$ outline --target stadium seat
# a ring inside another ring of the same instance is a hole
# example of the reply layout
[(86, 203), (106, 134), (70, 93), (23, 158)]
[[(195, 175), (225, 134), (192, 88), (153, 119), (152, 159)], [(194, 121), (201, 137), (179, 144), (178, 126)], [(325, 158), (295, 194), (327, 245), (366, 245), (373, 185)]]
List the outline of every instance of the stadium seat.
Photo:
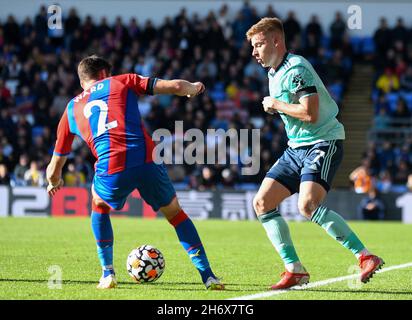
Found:
[(379, 98), (379, 90), (375, 88), (374, 89), (373, 87), (371, 96), (373, 103), (377, 103)]
[(328, 86), (328, 90), (333, 97), (339, 102), (342, 100), (343, 94), (343, 85), (339, 83), (336, 83)]
[(330, 42), (330, 38), (326, 36), (322, 36), (321, 39), (321, 47), (326, 48), (326, 49), (329, 48)]
[(362, 45), (362, 38), (358, 36), (354, 36), (350, 38), (350, 41), (353, 48), (354, 54), (357, 55), (361, 53)]
[(412, 92), (403, 92), (400, 94), (401, 96), (405, 101), (409, 110), (412, 111)]
[(42, 126), (36, 126), (32, 128), (32, 137), (33, 139), (38, 136), (42, 136), (43, 135), (44, 127)]
[(345, 70), (345, 72), (350, 72), (352, 68), (352, 60), (348, 57), (344, 57), (342, 61), (342, 65)]
[(325, 57), (328, 59), (332, 59), (333, 55), (333, 50), (331, 50), (327, 49), (326, 51), (325, 49)]
[(396, 110), (396, 106), (399, 98), (399, 93), (393, 92), (394, 93), (390, 93), (386, 94), (386, 98), (388, 102), (389, 106), (391, 112), (394, 112)]
[(364, 37), (362, 43), (362, 53), (365, 54), (373, 54), (375, 51), (375, 45), (374, 41), (372, 37)]
[(391, 188), (391, 192), (398, 193), (403, 193), (408, 192), (408, 189), (406, 185), (393, 185)]
[(248, 191), (255, 191), (260, 187), (257, 184), (253, 183), (240, 183), (242, 184), (237, 184), (235, 185), (235, 189), (239, 190)]
[(213, 88), (210, 93), (210, 96), (214, 102), (226, 101), (227, 96), (225, 92), (224, 84), (221, 82), (217, 82)]
[(188, 183), (184, 182), (174, 182), (173, 185), (176, 190), (188, 190), (190, 188)]

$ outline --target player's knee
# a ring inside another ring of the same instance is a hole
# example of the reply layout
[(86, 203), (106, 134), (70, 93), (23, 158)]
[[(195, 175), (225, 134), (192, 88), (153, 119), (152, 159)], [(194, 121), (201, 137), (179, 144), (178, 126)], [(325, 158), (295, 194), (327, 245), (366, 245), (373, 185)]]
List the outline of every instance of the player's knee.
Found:
[(168, 221), (172, 220), (182, 209), (177, 199), (177, 197), (174, 197), (171, 202), (167, 205), (159, 209), (164, 216), (165, 216)]
[(110, 210), (110, 206), (107, 205), (102, 199), (98, 198), (93, 198), (93, 202), (94, 206), (102, 210), (108, 211), (107, 210), (111, 211)]
[(307, 199), (303, 200), (300, 200), (298, 203), (298, 207), (300, 214), (301, 214), (307, 218), (310, 219), (312, 216), (313, 212), (318, 208), (319, 204), (318, 202), (313, 199)]
[(268, 209), (268, 204), (264, 197), (257, 195), (256, 195), (253, 200), (253, 207), (255, 211), (256, 214), (259, 215), (264, 213), (269, 210), (271, 209), (269, 207)]

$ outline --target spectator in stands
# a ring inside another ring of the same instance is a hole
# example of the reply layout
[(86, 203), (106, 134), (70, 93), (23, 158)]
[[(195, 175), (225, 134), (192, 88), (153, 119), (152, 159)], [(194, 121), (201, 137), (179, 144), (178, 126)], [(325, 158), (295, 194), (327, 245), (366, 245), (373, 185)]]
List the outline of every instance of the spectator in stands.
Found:
[(27, 86), (25, 86), (21, 88), (21, 94), (15, 97), (16, 107), (15, 107), (17, 112), (22, 113), (32, 113), (33, 110), (34, 96), (32, 96), (30, 92), (30, 88)]
[(382, 69), (383, 72), (385, 72), (385, 69), (388, 68), (392, 70), (392, 71), (395, 70), (396, 66), (396, 55), (395, 51), (393, 47), (389, 47), (389, 48), (386, 52), (386, 54), (381, 62), (382, 64), (378, 70), (379, 70), (380, 73)]
[(304, 53), (307, 58), (307, 59), (311, 60), (315, 63), (318, 55), (319, 45), (319, 43), (316, 37), (313, 33), (307, 33), (305, 43), (305, 49)]
[(45, 157), (48, 153), (48, 146), (45, 142), (43, 135), (40, 132), (39, 134), (33, 137), (33, 141), (30, 145), (30, 147), (28, 151), (29, 156), (31, 159), (38, 158), (40, 159)]
[(376, 181), (376, 187), (379, 192), (383, 193), (387, 193), (391, 191), (393, 186), (392, 177), (389, 171), (390, 170), (384, 170), (380, 172), (378, 181)]
[(372, 186), (372, 178), (369, 172), (369, 168), (368, 161), (364, 160), (364, 165), (360, 166), (351, 172), (349, 177), (350, 179), (353, 183), (354, 189), (356, 193), (368, 193)]
[(406, 27), (405, 26), (404, 21), (402, 17), (398, 17), (397, 20), (396, 24), (391, 33), (393, 42), (394, 41), (400, 41), (404, 44), (406, 44), (408, 39), (408, 31)]
[[(337, 49), (342, 52), (343, 56), (343, 60), (345, 69), (348, 69), (348, 72), (350, 72), (352, 67), (353, 62), (354, 50), (353, 46), (351, 42), (351, 38), (348, 33), (345, 33), (342, 40), (342, 44), (340, 48)], [(368, 56), (368, 54), (365, 54), (365, 60)]]
[(74, 163), (69, 163), (67, 167), (67, 172), (63, 175), (64, 184), (67, 186), (75, 187), (84, 186), (86, 182), (86, 177), (84, 173), (76, 170), (76, 165), (75, 167)]
[(336, 12), (335, 15), (335, 20), (331, 23), (330, 28), (330, 32), (331, 38), (330, 43), (331, 49), (337, 49), (341, 47), (343, 42), (343, 38), (346, 31), (346, 24), (342, 17), (342, 15), (340, 12)]
[(391, 123), (390, 116), (388, 115), (385, 107), (381, 107), (379, 110), (379, 112), (374, 118), (374, 128), (379, 130), (380, 129), (385, 129), (389, 128)]
[(0, 185), (9, 185), (10, 183), (10, 177), (8, 173), (8, 170), (6, 165), (2, 163), (0, 163)]
[(381, 75), (378, 79), (376, 83), (376, 87), (384, 93), (389, 93), (394, 91), (398, 91), (400, 86), (398, 77), (394, 73), (391, 68), (386, 68), (384, 74)]
[(0, 133), (0, 144), (2, 151), (1, 153), (3, 157), (7, 159), (8, 161), (8, 162), (12, 159), (14, 152), (14, 148), (12, 144), (10, 143), (8, 138), (4, 136), (2, 138)]
[(376, 189), (375, 188), (371, 188), (367, 196), (362, 199), (359, 205), (359, 210), (364, 221), (365, 220), (383, 220), (385, 213), (385, 204), (380, 198)]
[(75, 170), (76, 172), (80, 172), (85, 176), (86, 180), (86, 181), (90, 181), (93, 179), (94, 171), (92, 167), (87, 160), (86, 162), (81, 155), (76, 155), (74, 160)]
[(396, 126), (399, 127), (410, 127), (411, 114), (408, 108), (404, 99), (400, 98), (399, 97), (396, 107), (395, 111), (394, 111), (391, 116), (396, 122), (397, 120)]
[(198, 185), (198, 189), (201, 191), (208, 190), (214, 190), (216, 187), (216, 180), (215, 173), (210, 167), (206, 166), (202, 168), (200, 177)]
[(385, 141), (382, 146), (382, 147), (378, 152), (378, 156), (380, 163), (380, 168), (384, 170), (386, 169), (391, 170), (392, 170), (395, 163), (395, 156), (394, 151), (392, 145), (392, 143), (388, 141)]
[(396, 149), (396, 156), (398, 164), (401, 160), (405, 161), (409, 163), (412, 163), (412, 153), (411, 151), (412, 147), (409, 143), (405, 142), (401, 147)]
[[(343, 79), (346, 79), (347, 75), (345, 74), (345, 70), (343, 64), (342, 53), (340, 50), (336, 50), (333, 55), (331, 60), (327, 63), (326, 67), (327, 69), (327, 83), (332, 84), (334, 84), (341, 83)], [(336, 100), (340, 100), (341, 96), (335, 98), (339, 98)]]
[(406, 185), (409, 192), (412, 192), (412, 174), (409, 174), (408, 176), (407, 183)]
[(264, 15), (262, 16), (269, 17), (273, 17), (280, 18), (280, 17), (279, 13), (275, 10), (272, 4), (269, 4), (266, 9), (266, 11)]
[(9, 15), (7, 19), (7, 21), (4, 26), (4, 34), (5, 42), (10, 43), (8, 44), (18, 45), (20, 40), (20, 36), (19, 38), (20, 32), (19, 26), (17, 23), (13, 15)]
[(405, 160), (401, 160), (398, 165), (393, 175), (393, 183), (397, 185), (406, 185), (407, 181), (408, 181), (408, 177), (411, 173), (410, 166)]
[(236, 17), (234, 22), (232, 24), (232, 35), (235, 41), (235, 45), (238, 50), (242, 47), (242, 43), (244, 42), (244, 35), (248, 29), (249, 28), (249, 24), (244, 15), (242, 11), (239, 11)]
[(378, 54), (382, 56), (385, 56), (387, 50), (390, 45), (391, 45), (392, 41), (392, 33), (388, 26), (386, 18), (382, 17), (380, 20), (380, 24), (378, 29), (375, 31), (374, 36), (374, 41)]
[(289, 11), (288, 14), (287, 18), (283, 23), (284, 30), (285, 34), (285, 38), (287, 45), (288, 48), (295, 39), (296, 37), (300, 37), (301, 35), (301, 31), (302, 29), (300, 24), (297, 20), (294, 11)]
[(9, 89), (5, 86), (4, 80), (0, 77), (0, 109), (10, 104), (11, 102), (11, 93)]
[(65, 87), (61, 87), (59, 90), (58, 94), (53, 98), (52, 107), (56, 109), (57, 113), (61, 116), (63, 113), (66, 107), (68, 101), (70, 101), (70, 99), (67, 93), (67, 89)]
[(35, 17), (34, 23), (34, 27), (36, 32), (36, 34), (39, 40), (46, 38), (48, 26), (47, 25), (47, 10), (46, 8), (43, 4), (40, 8), (39, 12)]
[(369, 142), (366, 152), (363, 153), (362, 158), (367, 165), (371, 176), (375, 176), (379, 174), (380, 168), (380, 164), (377, 153), (376, 144), (373, 142)]
[(390, 106), (387, 99), (385, 94), (381, 93), (380, 93), (378, 97), (378, 101), (375, 104), (375, 115), (379, 114), (381, 109), (385, 109), (386, 113), (387, 114), (389, 115), (391, 111), (390, 108)]
[(218, 13), (217, 21), (226, 39), (230, 38), (232, 34), (232, 30), (230, 26), (230, 20), (228, 16), (228, 8), (227, 4), (223, 4), (219, 10)]
[(38, 164), (37, 161), (33, 160), (30, 162), (30, 166), (29, 169), (25, 172), (24, 177), (24, 179), (26, 183), (26, 185), (31, 186), (44, 187), (45, 185), (44, 172), (43, 172), (38, 168)]
[(408, 66), (404, 74), (401, 75), (400, 80), (400, 89), (408, 92), (412, 92), (412, 66)]
[(398, 78), (399, 80), (405, 72), (407, 68), (407, 65), (404, 59), (401, 55), (397, 54), (395, 58), (395, 73)]
[(313, 36), (314, 42), (318, 47), (320, 46), (320, 42), (323, 35), (323, 32), (322, 27), (319, 22), (318, 16), (316, 15), (312, 15), (309, 23), (306, 27), (305, 32), (307, 39), (310, 35)]
[(65, 36), (69, 36), (73, 35), (76, 30), (80, 27), (81, 21), (79, 17), (78, 16), (77, 11), (75, 8), (71, 8), (68, 16), (65, 20), (64, 23)]
[(235, 168), (231, 167), (232, 168), (226, 168), (221, 172), (222, 182), (222, 186), (228, 188), (233, 188), (238, 179), (238, 176), (237, 171)]
[(25, 174), (28, 170), (29, 168), (28, 163), (29, 165), (29, 160), (27, 154), (24, 153), (20, 155), (18, 164), (15, 166), (14, 171), (14, 177), (15, 185), (18, 186), (24, 186), (26, 183), (25, 178)]

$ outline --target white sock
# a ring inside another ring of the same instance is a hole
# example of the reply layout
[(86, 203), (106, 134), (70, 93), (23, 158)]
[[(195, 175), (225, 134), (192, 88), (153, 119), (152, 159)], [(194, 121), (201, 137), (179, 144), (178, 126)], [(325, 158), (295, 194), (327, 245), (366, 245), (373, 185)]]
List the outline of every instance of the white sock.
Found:
[(300, 261), (297, 261), (297, 262), (286, 264), (285, 265), (286, 270), (293, 273), (302, 273), (306, 272), (306, 270), (303, 266)]
[(365, 248), (360, 252), (355, 254), (355, 255), (358, 260), (360, 257), (361, 256), (367, 256), (372, 254), (368, 251), (369, 250)]

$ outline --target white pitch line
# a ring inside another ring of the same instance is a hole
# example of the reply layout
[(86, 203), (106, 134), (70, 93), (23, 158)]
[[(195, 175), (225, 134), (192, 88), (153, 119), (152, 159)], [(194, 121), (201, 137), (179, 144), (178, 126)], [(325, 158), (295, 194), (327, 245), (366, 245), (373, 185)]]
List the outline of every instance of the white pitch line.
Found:
[[(304, 290), (307, 289), (327, 285), (333, 283), (347, 280), (352, 279), (359, 277), (359, 274), (352, 275), (340, 277), (327, 279), (320, 281), (315, 282), (302, 286), (298, 287), (294, 287), (290, 289), (286, 290), (270, 291), (264, 292), (248, 295), (227, 299), (228, 300), (250, 300), (263, 298), (283, 294), (292, 291)], [(390, 271), (397, 269), (407, 268), (408, 267), (412, 267), (412, 262), (384, 268), (375, 273), (382, 273)]]

